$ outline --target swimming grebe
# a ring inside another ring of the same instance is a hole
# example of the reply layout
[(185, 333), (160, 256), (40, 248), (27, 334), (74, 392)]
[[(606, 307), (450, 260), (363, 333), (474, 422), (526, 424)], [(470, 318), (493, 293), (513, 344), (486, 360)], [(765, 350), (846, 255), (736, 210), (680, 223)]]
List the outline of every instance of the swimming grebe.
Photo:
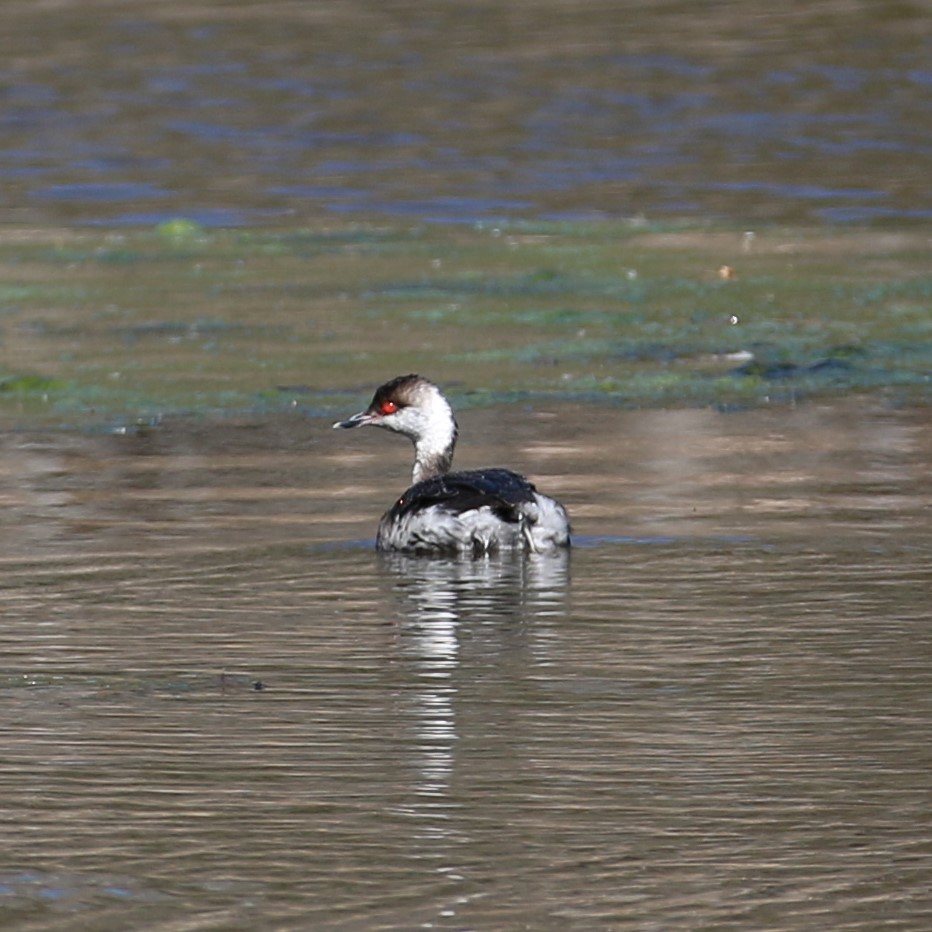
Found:
[(378, 388), (367, 409), (333, 425), (334, 429), (371, 425), (403, 434), (415, 443), (414, 483), (380, 519), (376, 543), (378, 550), (429, 553), (459, 552), (480, 554), (498, 550), (521, 549), (532, 552), (545, 552), (570, 545), (570, 524), (563, 505), (537, 492), (532, 482), (509, 470), (500, 468), (449, 472), (459, 429), (449, 403), (435, 384), (416, 374), (397, 377)]

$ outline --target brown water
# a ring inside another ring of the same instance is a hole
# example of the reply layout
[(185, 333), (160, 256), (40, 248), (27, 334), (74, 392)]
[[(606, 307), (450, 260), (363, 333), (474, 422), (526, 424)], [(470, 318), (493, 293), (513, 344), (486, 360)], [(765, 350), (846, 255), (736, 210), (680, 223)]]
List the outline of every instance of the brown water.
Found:
[[(929, 200), (929, 4), (538, 1), (519, 4), (371, 2), (10, 2), (0, 8), (0, 347), (0, 838), (0, 927), (22, 930), (357, 929), (917, 930), (932, 929), (932, 669), (929, 411), (905, 403), (924, 396)], [(461, 562), (380, 558), (370, 547), (378, 515), (406, 483), (409, 451), (384, 435), (333, 433), (326, 409), (381, 378), (427, 364), (464, 402), (459, 466), (499, 463), (527, 471), (572, 511), (577, 543), (568, 559)], [(620, 224), (554, 241), (548, 219), (689, 218), (694, 252), (657, 235), (634, 243)], [(171, 226), (158, 237), (76, 235), (86, 225), (148, 227), (182, 215), (207, 226), (311, 227), (296, 238), (202, 238), (197, 224)], [(772, 348), (744, 395), (681, 381), (690, 364)], [(726, 414), (681, 405), (819, 398), (819, 378), (876, 395)], [(889, 224), (895, 235), (784, 238), (778, 224)], [(477, 223), (473, 236), (398, 230), (408, 224)], [(498, 221), (533, 220), (547, 236), (531, 236), (495, 236)], [(568, 403), (584, 398), (670, 405), (662, 412)], [(729, 228), (718, 240), (701, 232), (710, 218)]]
[(171, 420), (142, 434), (11, 433), (0, 448), (2, 731), (0, 758), (0, 922), (18, 929), (516, 929), (927, 929), (932, 921), (932, 631), (930, 627), (930, 424), (927, 413), (852, 402), (729, 415), (697, 410), (625, 412), (607, 408), (483, 409), (463, 412), (461, 466), (499, 461), (527, 470), (572, 510), (578, 541), (569, 560), (455, 562), (380, 558), (369, 545), (377, 516), (406, 479), (409, 450), (383, 434), (336, 434), (323, 419)]

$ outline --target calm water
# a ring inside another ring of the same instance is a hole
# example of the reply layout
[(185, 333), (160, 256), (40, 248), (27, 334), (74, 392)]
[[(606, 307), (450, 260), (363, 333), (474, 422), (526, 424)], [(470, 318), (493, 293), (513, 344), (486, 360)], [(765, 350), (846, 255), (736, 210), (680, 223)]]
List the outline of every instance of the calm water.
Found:
[(117, 4), (95, 0), (41, 4), (19, 0), (0, 9), (0, 204), (4, 224), (150, 224), (181, 214), (211, 226), (316, 222), (323, 218), (389, 217), (410, 222), (635, 216), (717, 218), (744, 226), (750, 223), (923, 223), (932, 219), (929, 179), (932, 174), (932, 18), (928, 2), (898, 4), (791, 0), (776, 7), (769, 2), (646, 3), (546, 0), (515, 4), (343, 1), (324, 4), (232, 2)]
[[(928, 411), (861, 399), (722, 415), (710, 410), (629, 411), (546, 402), (493, 406), (490, 386), (525, 392), (585, 363), (537, 371), (515, 364), (515, 348), (583, 341), (579, 290), (492, 290), (477, 303), (461, 283), (589, 268), (574, 246), (505, 271), (467, 243), (436, 290), (421, 266), (441, 267), (434, 242), (417, 254), (309, 245), (277, 266), (273, 241), (238, 254), (100, 250), (73, 234), (78, 227), (148, 226), (181, 215), (211, 226), (312, 227), (388, 219), (391, 225), (646, 216), (720, 221), (736, 232), (771, 223), (921, 226), (930, 219), (932, 42), (928, 4), (788, 3), (443, 3), (13, 3), (0, 9), (0, 221), (8, 234), (3, 259), (3, 419), (0, 456), (0, 925), (20, 930), (359, 929), (917, 930), (932, 928), (932, 637), (929, 621), (932, 429)], [(438, 377), (479, 391), (462, 414), (461, 466), (501, 463), (526, 471), (570, 507), (578, 542), (569, 558), (459, 562), (379, 558), (370, 547), (378, 515), (406, 483), (410, 452), (384, 435), (333, 433), (319, 406), (302, 416), (303, 385), (322, 408), (395, 360), (442, 363)], [(916, 375), (926, 304), (921, 243), (901, 266), (847, 244), (836, 261), (878, 275), (876, 293), (858, 303), (839, 269), (827, 299), (825, 271), (742, 262), (747, 307), (722, 314), (758, 327), (740, 340), (708, 339), (714, 353), (827, 329), (808, 364), (863, 340)], [(684, 275), (697, 314), (650, 290), (623, 340), (611, 327), (631, 310), (620, 290), (588, 292), (586, 327), (621, 354), (636, 337), (666, 345), (672, 312), (701, 327), (720, 256), (649, 260), (646, 281)], [(292, 413), (255, 401), (281, 384), (298, 386)], [(688, 353), (637, 357), (662, 380)], [(106, 433), (110, 410), (154, 426)], [(11, 247), (18, 238), (50, 244), (45, 256)], [(876, 323), (916, 319), (894, 339)], [(610, 353), (594, 375), (623, 379)], [(150, 384), (184, 381), (177, 400)]]
[(491, 408), (463, 412), (460, 466), (500, 460), (527, 470), (571, 508), (579, 540), (570, 559), (458, 562), (380, 558), (369, 548), (375, 520), (407, 477), (409, 450), (383, 434), (337, 435), (325, 420), (290, 417), (214, 422), (170, 421), (143, 434), (6, 433), (0, 449), (2, 724), (0, 918), (16, 929), (235, 928), (414, 929), (927, 929), (932, 921), (932, 787), (929, 472), (932, 432), (927, 414), (851, 403), (749, 413)]

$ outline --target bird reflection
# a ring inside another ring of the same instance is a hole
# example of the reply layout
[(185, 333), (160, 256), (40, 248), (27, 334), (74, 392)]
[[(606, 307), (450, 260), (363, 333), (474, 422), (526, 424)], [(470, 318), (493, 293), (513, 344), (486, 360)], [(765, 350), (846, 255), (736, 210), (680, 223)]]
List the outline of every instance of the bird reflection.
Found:
[(455, 768), (457, 740), (462, 737), (457, 717), (457, 697), (469, 686), (470, 694), (482, 680), (501, 689), (502, 678), (487, 675), (490, 668), (508, 667), (507, 676), (518, 675), (525, 664), (545, 661), (549, 617), (563, 614), (569, 579), (569, 551), (561, 551), (544, 555), (510, 555), (484, 559), (428, 559), (392, 553), (380, 557), (391, 571), (382, 577), (390, 579), (398, 606), (399, 649), (416, 677), (416, 688), (407, 694), (412, 703), (418, 736), (418, 795), (445, 796)]
[(395, 553), (384, 554), (381, 559), (391, 568), (395, 591), (403, 598), (404, 620), (424, 623), (459, 622), (469, 619), (487, 620), (545, 615), (562, 607), (569, 578), (569, 551), (559, 551), (552, 554), (530, 555), (503, 555), (482, 559), (460, 558), (428, 558)]

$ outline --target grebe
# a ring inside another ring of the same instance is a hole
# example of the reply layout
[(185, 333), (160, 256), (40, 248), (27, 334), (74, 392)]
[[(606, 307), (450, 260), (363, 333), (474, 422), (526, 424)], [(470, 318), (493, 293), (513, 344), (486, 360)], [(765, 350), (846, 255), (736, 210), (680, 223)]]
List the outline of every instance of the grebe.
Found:
[(523, 550), (538, 553), (570, 546), (570, 524), (563, 505), (537, 492), (532, 482), (509, 470), (500, 468), (450, 472), (459, 427), (447, 400), (434, 383), (418, 375), (412, 374), (395, 378), (379, 387), (367, 409), (333, 425), (334, 429), (373, 425), (408, 436), (415, 445), (414, 483), (380, 519), (376, 542), (378, 550), (423, 553), (484, 553), (500, 550)]

